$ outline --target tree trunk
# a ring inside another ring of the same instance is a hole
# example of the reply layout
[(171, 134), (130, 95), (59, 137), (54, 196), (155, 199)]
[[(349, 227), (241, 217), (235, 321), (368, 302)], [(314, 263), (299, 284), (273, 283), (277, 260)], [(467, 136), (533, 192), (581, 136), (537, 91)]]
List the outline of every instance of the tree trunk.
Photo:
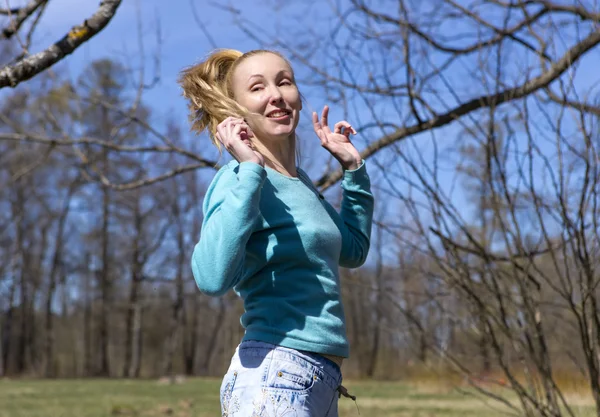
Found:
[(171, 324), (168, 338), (166, 342), (165, 360), (165, 364), (163, 368), (163, 374), (173, 376), (173, 360), (177, 347), (184, 308), (184, 288), (183, 273), (185, 266), (185, 247), (183, 231), (183, 225), (179, 206), (177, 200), (173, 205), (175, 217), (177, 224), (177, 232), (178, 254), (176, 282), (176, 290), (175, 299), (172, 308)]
[(184, 345), (184, 358), (185, 374), (189, 376), (194, 375), (197, 359), (198, 324), (199, 304), (198, 299), (198, 295), (195, 294), (192, 298), (191, 309), (191, 319), (187, 322), (190, 322), (185, 332), (184, 337), (185, 344)]
[(3, 351), (4, 345), (4, 341), (3, 324), (4, 320), (2, 319), (4, 315), (4, 311), (0, 310), (0, 378), (4, 377), (5, 372), (4, 363), (4, 355)]
[(16, 192), (16, 201), (13, 207), (13, 215), (16, 220), (16, 228), (15, 253), (12, 260), (13, 268), (12, 272), (14, 278), (18, 277), (17, 282), (19, 283), (20, 303), (20, 328), (19, 337), (17, 340), (16, 363), (16, 372), (19, 374), (23, 372), (25, 367), (25, 340), (27, 332), (27, 322), (26, 318), (27, 312), (27, 294), (28, 294), (24, 271), (25, 259), (24, 260), (25, 252), (23, 245), (24, 234), (23, 221), (23, 213), (22, 194), (18, 189)]
[(70, 187), (59, 218), (54, 245), (54, 254), (49, 275), (49, 284), (46, 296), (46, 311), (45, 332), (46, 336), (45, 343), (45, 356), (46, 362), (45, 377), (50, 378), (56, 376), (56, 371), (54, 365), (54, 349), (55, 339), (52, 306), (56, 289), (57, 275), (61, 262), (62, 249), (63, 247), (64, 229), (69, 210), (70, 203), (72, 194), (74, 190), (73, 186)]
[(3, 337), (0, 341), (3, 345), (2, 351), (3, 355), (0, 359), (2, 360), (4, 372), (7, 373), (9, 372), (9, 363), (10, 355), (12, 348), (12, 334), (14, 314), (14, 302), (16, 290), (16, 285), (13, 281), (10, 288), (9, 302), (8, 309), (6, 315), (6, 319), (4, 324)]
[(109, 211), (110, 197), (108, 187), (103, 187), (103, 209), (102, 232), (102, 267), (100, 280), (101, 296), (101, 311), (99, 319), (99, 336), (100, 358), (100, 367), (98, 371), (99, 376), (107, 377), (110, 375), (109, 352), (109, 341), (108, 326), (110, 310), (109, 308), (110, 296), (110, 291), (109, 252), (109, 223), (110, 209)]
[[(83, 360), (84, 364), (83, 371), (84, 376), (92, 376), (94, 366), (93, 362), (92, 341), (92, 305), (93, 301), (91, 281), (92, 277), (88, 274), (85, 278), (85, 301), (83, 323), (83, 334), (84, 356)], [(88, 265), (90, 261), (90, 257), (88, 254)]]
[(202, 370), (206, 375), (209, 369), (209, 365), (216, 349), (218, 339), (218, 335), (219, 331), (223, 328), (223, 324), (226, 316), (226, 303), (224, 299), (220, 297), (219, 302), (219, 310), (216, 319), (215, 324), (208, 339), (209, 341), (207, 349), (205, 353), (204, 360), (202, 366)]
[(26, 369), (26, 357), (28, 348), (27, 343), (27, 339), (29, 331), (30, 320), (28, 318), (29, 310), (28, 305), (29, 307), (28, 289), (25, 277), (24, 269), (22, 266), (20, 273), (20, 279), (19, 277), (20, 286), (19, 290), (20, 294), (20, 330), (17, 346), (17, 357), (16, 362), (17, 366), (16, 370), (18, 374), (24, 373)]
[(419, 336), (419, 359), (422, 363), (426, 363), (428, 358), (428, 348), (426, 335), (424, 331), (420, 331)]
[[(200, 293), (196, 291), (192, 297), (192, 303), (189, 309), (191, 316), (189, 321), (188, 319), (189, 326), (185, 334), (185, 342), (184, 363), (186, 375), (194, 375), (197, 367), (199, 355), (198, 356), (199, 348), (198, 344), (200, 327), (199, 329)], [(200, 205), (197, 204), (192, 207), (192, 223), (190, 231), (192, 240), (196, 239), (200, 234), (203, 215)], [(189, 194), (192, 201), (200, 201), (201, 198), (198, 193), (199, 188), (197, 179), (197, 175), (191, 175), (190, 178)]]
[(1, 309), (0, 312), (0, 378), (4, 378), (4, 320), (2, 320), (3, 315), (4, 317), (4, 313)]
[(479, 307), (479, 312), (478, 316), (480, 336), (479, 339), (479, 347), (480, 353), (482, 360), (482, 371), (484, 375), (488, 374), (491, 369), (491, 359), (489, 349), (489, 336), (487, 330), (486, 331), (484, 312)]
[[(134, 337), (134, 333), (140, 321), (138, 317), (136, 324), (136, 314), (139, 314), (139, 288), (141, 281), (142, 266), (140, 260), (140, 241), (142, 230), (142, 217), (138, 203), (134, 217), (134, 225), (135, 234), (131, 265), (132, 274), (130, 284), (130, 289), (126, 314), (125, 356), (124, 360), (123, 375), (126, 377), (131, 377), (134, 369), (132, 362), (133, 351), (137, 349), (137, 342)], [(137, 332), (141, 331), (138, 327)]]
[(137, 302), (134, 310), (133, 331), (132, 345), (133, 347), (131, 364), (131, 368), (129, 374), (131, 377), (138, 378), (140, 377), (141, 363), (143, 344), (142, 332), (143, 316), (143, 308), (141, 303)]
[(377, 257), (375, 273), (376, 293), (376, 298), (374, 306), (375, 310), (374, 325), (373, 337), (370, 359), (367, 369), (366, 375), (370, 378), (374, 376), (379, 355), (381, 331), (382, 309), (383, 298), (382, 293), (384, 290), (382, 248), (382, 233), (380, 230), (377, 236), (375, 248), (377, 252)]

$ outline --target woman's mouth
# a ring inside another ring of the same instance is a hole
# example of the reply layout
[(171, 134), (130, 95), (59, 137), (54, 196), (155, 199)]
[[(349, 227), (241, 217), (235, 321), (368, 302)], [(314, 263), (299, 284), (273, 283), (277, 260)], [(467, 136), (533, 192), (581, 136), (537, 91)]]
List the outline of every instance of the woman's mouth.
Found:
[(291, 112), (287, 110), (276, 110), (267, 114), (267, 117), (271, 119), (278, 120), (283, 120), (289, 118)]

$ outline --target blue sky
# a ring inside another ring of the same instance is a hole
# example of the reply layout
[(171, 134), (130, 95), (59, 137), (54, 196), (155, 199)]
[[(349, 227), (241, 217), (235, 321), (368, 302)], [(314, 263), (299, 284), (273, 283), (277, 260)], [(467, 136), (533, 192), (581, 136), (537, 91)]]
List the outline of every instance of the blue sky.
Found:
[[(198, 61), (213, 49), (195, 19), (190, 0), (169, 1), (151, 0), (124, 0), (118, 12), (107, 28), (61, 63), (62, 68), (67, 67), (73, 75), (78, 75), (88, 61), (109, 56), (126, 60), (133, 67), (139, 67), (140, 61), (137, 12), (141, 9), (143, 38), (147, 67), (146, 79), (152, 78), (152, 55), (156, 49), (156, 20), (159, 19), (162, 36), (161, 54), (161, 81), (156, 87), (145, 94), (145, 101), (155, 109), (156, 121), (160, 123), (170, 117), (185, 124), (187, 115), (185, 105), (176, 82), (178, 72), (184, 67)], [(231, 14), (214, 4), (224, 5), (233, 4), (242, 12), (244, 18), (269, 33), (288, 25), (293, 26), (295, 14), (310, 15), (311, 27), (306, 29), (326, 34), (334, 23), (329, 2), (318, 3), (298, 1), (295, 7), (286, 6), (285, 13), (274, 18), (273, 13), (279, 1), (275, 0), (249, 1), (219, 1), (211, 2), (192, 0), (199, 19), (219, 47), (237, 48), (243, 51), (260, 46), (243, 34), (234, 24)], [(60, 38), (74, 25), (78, 24), (97, 9), (99, 0), (52, 0), (44, 17), (34, 50), (45, 47), (49, 42)], [(575, 81), (583, 90), (600, 80), (594, 67), (600, 68), (599, 53), (591, 53), (582, 60), (590, 70), (579, 72)], [(483, 93), (477, 83), (470, 83), (465, 75), (467, 70), (457, 66), (449, 74), (449, 81), (458, 86), (457, 91), (462, 95), (471, 97)], [(314, 89), (304, 88), (303, 92), (312, 108), (319, 110), (325, 102)], [(516, 55), (510, 67), (535, 65), (535, 62), (521, 62)], [(343, 116), (334, 106), (332, 110), (332, 120)], [(511, 69), (506, 69), (507, 79), (511, 78)], [(562, 35), (569, 44), (568, 32)], [(365, 141), (359, 134), (358, 143)], [(297, 66), (295, 71), (300, 72), (302, 67)], [(302, 126), (307, 127), (305, 116)], [(361, 116), (360, 105), (357, 117)], [(377, 111), (389, 111), (384, 108)], [(450, 132), (439, 132), (446, 135)]]
[[(204, 57), (213, 48), (206, 36), (199, 28), (188, 0), (169, 1), (149, 0), (124, 0), (116, 16), (107, 28), (65, 60), (60, 66), (77, 76), (88, 61), (109, 56), (124, 59), (134, 67), (140, 66), (137, 12), (141, 8), (143, 39), (146, 56), (148, 78), (152, 77), (152, 56), (157, 45), (155, 35), (157, 17), (159, 21), (162, 35), (161, 55), (161, 81), (155, 88), (145, 94), (144, 99), (154, 110), (153, 120), (159, 125), (170, 118), (180, 122), (184, 127), (187, 119), (186, 107), (175, 81), (180, 70)], [(293, 8), (286, 8), (286, 13), (273, 18), (273, 10), (279, 2), (275, 0), (251, 1), (230, 2), (214, 1), (220, 4), (234, 4), (242, 13), (245, 19), (269, 33), (293, 27), (301, 31), (294, 22), (295, 13), (310, 17), (311, 25), (306, 31), (328, 33), (335, 19), (331, 18), (331, 10), (328, 2), (314, 3), (298, 1)], [(52, 0), (38, 32), (34, 51), (45, 47), (65, 34), (71, 26), (78, 24), (97, 9), (99, 0)], [(230, 14), (209, 2), (195, 0), (197, 16), (218, 46), (246, 50), (260, 46), (246, 36), (236, 27)], [(456, 124), (406, 141), (402, 148), (407, 155), (431, 156), (432, 140), (436, 139), (442, 151), (453, 151), (453, 141), (460, 133), (461, 125)], [(599, 80), (597, 68), (600, 68), (600, 60), (597, 51), (583, 58), (584, 70), (579, 72), (575, 83), (584, 91)], [(482, 93), (480, 84), (468, 80), (468, 62), (464, 69), (459, 67), (449, 73), (450, 82), (455, 84), (460, 94), (472, 97)], [(327, 153), (318, 146), (318, 140), (309, 130), (306, 116), (302, 125), (308, 132), (303, 140), (309, 145), (315, 140), (311, 150), (321, 158), (325, 158)], [(313, 89), (305, 89), (304, 93), (311, 107), (319, 110), (325, 103), (321, 95)], [(516, 54), (506, 71), (508, 82), (512, 78), (514, 67), (536, 66), (536, 62), (521, 62)], [(448, 174), (441, 177), (443, 188), (450, 189), (454, 176), (450, 167)], [(379, 160), (386, 163), (395, 158), (391, 150), (380, 155)], [(358, 103), (355, 115), (368, 117), (364, 103)], [(341, 110), (333, 108), (331, 120), (341, 118)], [(376, 110), (383, 113), (390, 111), (385, 102)], [(359, 148), (365, 144), (366, 138), (359, 135), (357, 141)], [(560, 33), (567, 43), (571, 43), (570, 33)], [(455, 196), (459, 207), (464, 196), (459, 192)], [(323, 170), (316, 169), (314, 177)]]
[[(152, 55), (157, 47), (156, 32), (158, 16), (162, 35), (161, 57), (161, 83), (145, 95), (145, 100), (158, 110), (162, 109), (181, 116), (185, 120), (185, 105), (176, 84), (177, 73), (184, 67), (200, 59), (211, 50), (210, 44), (194, 20), (190, 4), (187, 0), (169, 1), (147, 0), (124, 0), (117, 14), (107, 28), (67, 59), (65, 63), (74, 74), (78, 73), (87, 61), (108, 56), (119, 58), (127, 57), (133, 66), (139, 66), (138, 5), (142, 16), (142, 30), (146, 59), (150, 64), (147, 71), (147, 79), (152, 77)], [(82, 19), (91, 14), (97, 9), (98, 0), (52, 0), (44, 20), (43, 30), (38, 33), (45, 39), (58, 39), (73, 25), (81, 23)], [(240, 35), (235, 33), (228, 24), (232, 19), (222, 9), (205, 5), (196, 7), (200, 19), (213, 37), (219, 41), (219, 47), (231, 47), (245, 49), (253, 46)]]
[[(236, 29), (231, 13), (216, 5), (226, 5), (232, 3), (220, 1), (214, 3), (194, 0), (195, 7), (187, 0), (168, 1), (150, 0), (124, 0), (117, 14), (106, 28), (60, 64), (62, 70), (67, 69), (74, 76), (78, 75), (88, 62), (98, 58), (111, 57), (125, 60), (134, 68), (139, 68), (141, 60), (138, 31), (138, 11), (141, 10), (143, 42), (147, 67), (145, 79), (149, 82), (153, 76), (153, 55), (157, 49), (156, 29), (158, 18), (161, 34), (160, 57), (160, 83), (144, 94), (144, 101), (153, 108), (153, 120), (157, 125), (172, 120), (178, 121), (181, 126), (187, 127), (187, 108), (176, 81), (179, 71), (185, 67), (200, 60), (213, 50), (211, 43), (198, 25), (194, 12), (218, 48), (232, 48), (244, 51), (261, 46)], [(36, 51), (46, 46), (48, 41), (59, 39), (74, 25), (81, 23), (84, 18), (96, 12), (98, 0), (52, 0), (37, 34)], [(274, 31), (283, 19), (272, 19), (273, 11), (268, 1), (234, 2), (236, 8), (242, 12), (244, 19), (261, 26), (269, 32)], [(303, 140), (314, 140), (315, 147), (302, 146), (305, 158), (316, 152), (319, 157), (327, 158), (328, 154), (320, 149), (318, 138), (312, 132), (309, 122), (309, 114), (304, 112), (299, 131)], [(320, 110), (326, 102), (315, 98), (313, 93), (302, 91), (310, 104), (305, 109), (313, 108)], [(341, 115), (334, 106), (331, 119), (340, 119)], [(293, 12), (293, 7), (286, 6), (286, 10)], [(302, 68), (295, 68), (299, 73)]]

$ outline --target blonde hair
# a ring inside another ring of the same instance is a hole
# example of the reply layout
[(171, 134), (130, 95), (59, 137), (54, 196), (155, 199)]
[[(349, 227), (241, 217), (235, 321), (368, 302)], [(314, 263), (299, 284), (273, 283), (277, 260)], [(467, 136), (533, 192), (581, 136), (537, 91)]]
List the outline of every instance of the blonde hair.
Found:
[(232, 75), (237, 66), (246, 59), (259, 54), (268, 53), (274, 54), (282, 58), (289, 64), (289, 61), (278, 52), (269, 50), (254, 50), (244, 53), (231, 49), (220, 49), (211, 53), (204, 61), (186, 68), (180, 72), (178, 82), (183, 90), (183, 96), (188, 100), (189, 116), (192, 131), (199, 134), (207, 129), (212, 142), (220, 150), (220, 143), (215, 137), (217, 125), (228, 117), (232, 116), (245, 118), (248, 114), (248, 110), (236, 102), (233, 97), (232, 85)]

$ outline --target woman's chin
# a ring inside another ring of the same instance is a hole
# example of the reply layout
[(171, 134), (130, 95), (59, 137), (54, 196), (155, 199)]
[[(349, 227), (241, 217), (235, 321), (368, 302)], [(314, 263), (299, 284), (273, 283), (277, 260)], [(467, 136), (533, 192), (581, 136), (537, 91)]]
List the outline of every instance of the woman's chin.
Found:
[(294, 133), (295, 128), (298, 122), (293, 117), (285, 120), (277, 121), (272, 121), (263, 127), (265, 131), (269, 136), (280, 136), (285, 137), (290, 135)]
[(295, 132), (289, 127), (284, 128), (286, 129), (270, 129), (265, 132), (265, 136), (275, 139), (281, 140), (282, 139), (286, 139)]

